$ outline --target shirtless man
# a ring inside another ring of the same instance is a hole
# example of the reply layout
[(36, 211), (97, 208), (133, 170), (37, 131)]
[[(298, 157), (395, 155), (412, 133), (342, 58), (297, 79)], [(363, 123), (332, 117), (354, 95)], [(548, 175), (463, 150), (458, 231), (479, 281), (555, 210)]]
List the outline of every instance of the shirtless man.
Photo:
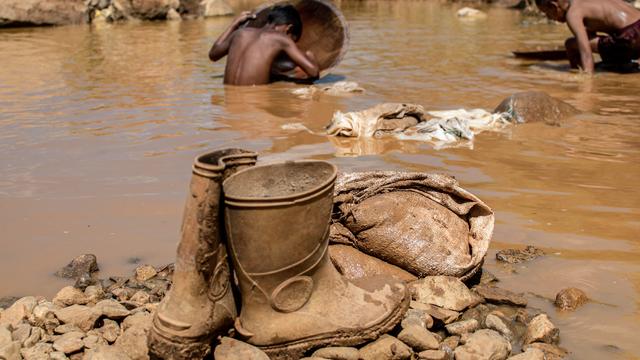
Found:
[[(640, 11), (636, 9), (622, 0), (536, 0), (538, 8), (547, 15), (550, 19), (561, 22), (566, 22), (575, 37), (567, 39), (565, 44), (572, 68), (579, 68), (588, 73), (593, 73), (594, 67), (593, 52), (599, 53), (605, 64), (626, 64), (640, 57)], [(609, 34), (605, 36), (597, 36), (598, 32)]]
[(297, 67), (298, 76), (305, 76), (309, 79), (316, 79), (319, 75), (319, 68), (314, 56), (310, 51), (303, 53), (295, 43), (299, 38), (302, 32), (302, 22), (296, 9), (290, 5), (276, 5), (270, 11), (267, 18), (267, 24), (261, 28), (238, 28), (245, 22), (256, 16), (244, 11), (216, 41), (209, 52), (209, 57), (212, 61), (216, 61), (228, 54), (228, 57), (225, 70), (224, 83), (235, 85), (253, 85), (266, 84), (272, 81), (272, 75), (279, 75), (272, 72), (272, 64), (285, 53)]

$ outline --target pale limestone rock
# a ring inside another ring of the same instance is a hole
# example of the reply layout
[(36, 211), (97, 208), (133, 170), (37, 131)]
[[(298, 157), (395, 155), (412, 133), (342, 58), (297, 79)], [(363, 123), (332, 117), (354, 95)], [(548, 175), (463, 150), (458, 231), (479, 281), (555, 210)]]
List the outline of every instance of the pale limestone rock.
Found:
[(120, 326), (114, 320), (105, 319), (102, 327), (98, 329), (99, 332), (105, 340), (111, 343), (115, 342), (120, 334)]
[(99, 346), (95, 349), (90, 349), (86, 350), (84, 355), (83, 360), (131, 360), (131, 358), (123, 351), (115, 346)]
[(157, 275), (157, 271), (156, 270), (153, 266), (147, 265), (141, 265), (135, 269), (135, 277), (138, 282), (143, 282), (149, 280)]
[(329, 359), (334, 360), (358, 360), (359, 354), (358, 349), (351, 347), (327, 347), (315, 351), (312, 356), (316, 357)]
[(133, 360), (149, 360), (147, 341), (147, 335), (148, 331), (141, 326), (132, 326), (122, 333), (115, 342), (115, 346), (125, 353)]
[(456, 360), (476, 360), (480, 359), (499, 360), (505, 360), (510, 355), (511, 349), (511, 344), (498, 333), (494, 330), (482, 329), (470, 335), (464, 345), (457, 347), (454, 351)]
[(478, 304), (484, 300), (475, 293), (469, 290), (464, 283), (457, 278), (448, 276), (429, 276), (413, 282), (409, 284), (412, 296), (415, 301), (425, 304), (435, 305), (449, 310), (460, 311)]
[(368, 344), (359, 350), (361, 360), (406, 360), (411, 358), (412, 353), (411, 348), (393, 336), (387, 335), (380, 336), (380, 338), (373, 342)]
[(122, 319), (130, 315), (132, 313), (123, 306), (123, 305), (116, 301), (111, 299), (107, 299), (98, 302), (94, 307), (94, 311), (110, 319)]
[(399, 340), (408, 345), (416, 351), (418, 352), (428, 350), (438, 349), (439, 345), (439, 342), (435, 335), (429, 331), (424, 327), (417, 325), (413, 325), (403, 329), (399, 334), (398, 337)]
[(226, 16), (234, 14), (233, 8), (224, 0), (204, 0), (200, 2), (203, 9), (203, 16), (207, 17)]
[(508, 360), (545, 360), (545, 355), (543, 351), (539, 349), (535, 348), (529, 348), (524, 352), (513, 356), (508, 358)]
[(80, 350), (85, 346), (82, 340), (84, 333), (80, 332), (70, 332), (61, 336), (53, 342), (53, 347), (56, 351), (60, 351), (66, 354), (73, 353)]
[(21, 360), (20, 345), (19, 341), (12, 341), (4, 344), (0, 344), (0, 359), (7, 360)]
[(64, 324), (72, 324), (78, 326), (83, 331), (88, 331), (92, 329), (97, 319), (101, 316), (100, 312), (96, 311), (92, 308), (82, 305), (74, 305), (57, 310), (55, 312), (56, 317)]
[(73, 332), (82, 331), (77, 325), (73, 324), (62, 324), (64, 325), (60, 325), (54, 329), (54, 333), (57, 334), (64, 334), (69, 332)]
[(485, 319), (485, 326), (486, 328), (495, 330), (509, 340), (511, 340), (515, 337), (509, 326), (508, 321), (504, 319), (504, 317), (499, 315), (495, 313), (490, 313)]
[(461, 335), (467, 333), (471, 333), (478, 329), (479, 325), (478, 321), (474, 319), (469, 319), (471, 320), (466, 320), (460, 321), (445, 325), (445, 327), (448, 333), (454, 335)]
[(28, 319), (37, 304), (37, 299), (32, 296), (27, 296), (29, 297), (24, 297), (18, 300), (3, 312), (0, 321), (0, 325), (6, 324), (10, 324), (11, 326), (15, 327), (19, 324), (24, 320)]
[(49, 355), (53, 350), (52, 344), (46, 343), (37, 343), (33, 347), (21, 349), (21, 354), (24, 360), (49, 360)]
[(52, 303), (60, 307), (64, 307), (78, 304), (79, 305), (86, 305), (89, 301), (88, 297), (85, 295), (83, 291), (72, 286), (66, 286), (59, 291), (55, 296), (52, 301)]
[(150, 313), (144, 312), (139, 312), (127, 317), (121, 324), (122, 331), (126, 331), (130, 328), (138, 327), (148, 331), (152, 325), (152, 321), (153, 317)]
[(90, 349), (94, 349), (102, 345), (107, 345), (107, 341), (105, 339), (98, 335), (90, 334), (92, 335), (88, 335), (82, 339), (85, 348)]
[(269, 358), (265, 353), (256, 347), (238, 340), (226, 337), (223, 337), (220, 345), (215, 348), (214, 353), (214, 358), (217, 360), (268, 360)]
[(418, 354), (418, 360), (448, 360), (449, 356), (446, 351), (442, 350), (427, 350), (419, 353)]

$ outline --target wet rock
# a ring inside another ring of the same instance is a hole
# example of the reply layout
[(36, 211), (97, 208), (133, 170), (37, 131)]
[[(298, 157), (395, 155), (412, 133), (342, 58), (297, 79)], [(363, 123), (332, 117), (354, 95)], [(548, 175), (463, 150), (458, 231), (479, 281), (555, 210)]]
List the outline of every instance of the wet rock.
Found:
[(120, 327), (117, 322), (112, 320), (106, 319), (103, 322), (103, 326), (97, 329), (103, 338), (110, 343), (114, 343), (120, 334)]
[(394, 337), (389, 335), (382, 335), (380, 338), (373, 342), (368, 344), (359, 350), (359, 355), (361, 360), (401, 360), (410, 359), (412, 355), (411, 349), (405, 344)]
[(17, 341), (12, 341), (4, 344), (0, 344), (0, 359), (7, 360), (21, 360), (20, 347), (20, 343)]
[(479, 284), (484, 285), (492, 284), (500, 281), (499, 280), (493, 273), (492, 273), (485, 269), (482, 269), (480, 276), (479, 283)]
[(201, 3), (202, 8), (204, 17), (211, 17), (233, 15), (234, 13), (233, 9), (225, 0), (203, 0)]
[(448, 333), (454, 335), (460, 335), (473, 332), (479, 328), (479, 324), (477, 320), (473, 319), (468, 320), (464, 320), (445, 325), (445, 327)]
[(532, 348), (538, 349), (543, 351), (546, 360), (560, 360), (566, 358), (568, 354), (567, 350), (557, 346), (550, 344), (544, 343), (540, 343), (536, 342), (523, 347), (523, 351), (526, 351)]
[(447, 352), (442, 350), (426, 350), (417, 354), (418, 356), (418, 360), (449, 360), (450, 358)]
[(84, 291), (86, 288), (97, 283), (97, 281), (88, 273), (84, 273), (77, 278), (75, 284), (74, 282), (74, 287)]
[(128, 310), (121, 304), (114, 300), (110, 299), (106, 299), (98, 302), (93, 309), (96, 312), (110, 319), (123, 319), (132, 313)]
[(148, 331), (139, 326), (134, 326), (124, 331), (115, 342), (115, 346), (124, 352), (127, 356), (133, 360), (149, 360), (147, 342), (147, 335)]
[(420, 303), (415, 301), (410, 301), (410, 308), (414, 309), (418, 309), (423, 311), (434, 319), (437, 319), (446, 324), (450, 323), (454, 321), (459, 318), (460, 314), (459, 312), (454, 311), (427, 304)]
[(228, 337), (223, 337), (220, 345), (215, 348), (214, 357), (217, 360), (268, 360), (269, 358), (263, 351), (251, 345)]
[(1, 297), (0, 300), (0, 309), (6, 309), (13, 305), (16, 301), (20, 299), (20, 297), (11, 296), (7, 296), (5, 297)]
[(85, 295), (83, 291), (72, 286), (66, 286), (59, 291), (54, 297), (52, 303), (60, 307), (64, 307), (78, 304), (83, 305), (87, 304), (89, 301), (88, 297)]
[(473, 288), (474, 291), (481, 296), (488, 302), (498, 304), (506, 304), (516, 306), (520, 306), (527, 307), (527, 299), (521, 294), (517, 294), (507, 290), (492, 286), (486, 285), (479, 285)]
[(136, 280), (140, 282), (144, 282), (151, 279), (157, 275), (157, 271), (156, 270), (153, 266), (147, 265), (141, 265), (135, 269), (135, 276)]
[(0, 319), (0, 325), (6, 324), (10, 324), (14, 327), (24, 320), (28, 319), (37, 304), (37, 298), (30, 296), (19, 299), (10, 306), (10, 307), (3, 311), (2, 316)]
[(82, 305), (74, 305), (57, 310), (55, 312), (56, 317), (64, 324), (72, 324), (78, 326), (83, 331), (88, 331), (92, 329), (97, 319), (101, 316), (101, 312), (95, 310), (89, 307)]
[(416, 325), (420, 326), (424, 328), (431, 328), (433, 325), (433, 318), (422, 310), (418, 309), (408, 309), (404, 316), (403, 320), (401, 322), (401, 326), (403, 329), (408, 327), (412, 325)]
[(507, 249), (496, 252), (496, 259), (499, 261), (508, 263), (512, 264), (530, 261), (538, 257), (545, 255), (544, 251), (534, 246), (529, 245), (524, 249)]
[(24, 360), (49, 360), (49, 355), (53, 350), (52, 344), (46, 343), (37, 343), (33, 347), (21, 349), (21, 354)]
[(71, 278), (75, 279), (79, 277), (84, 274), (91, 274), (99, 270), (97, 263), (97, 259), (95, 255), (91, 254), (84, 254), (75, 258), (68, 264), (64, 267), (56, 272), (55, 274), (60, 277), (67, 278)]
[(58, 351), (68, 354), (76, 352), (84, 348), (84, 344), (82, 339), (85, 334), (82, 332), (70, 332), (63, 335), (56, 339), (53, 344), (53, 348)]
[(153, 316), (149, 313), (145, 312), (139, 312), (127, 317), (122, 323), (121, 325), (123, 332), (131, 328), (141, 328), (147, 331), (151, 328)]
[(559, 339), (559, 329), (551, 322), (546, 314), (539, 314), (530, 321), (527, 327), (523, 342), (526, 345), (535, 342), (542, 342), (551, 344), (553, 343), (557, 343)]
[(417, 325), (412, 325), (402, 330), (398, 335), (398, 339), (412, 348), (417, 352), (434, 349), (438, 349), (439, 345), (439, 341), (434, 335), (434, 334), (427, 330), (425, 327)]
[(485, 327), (496, 331), (502, 335), (510, 341), (514, 339), (514, 335), (508, 324), (508, 320), (501, 316), (496, 313), (490, 313), (485, 319)]
[(508, 358), (508, 360), (545, 360), (545, 355), (543, 351), (539, 349), (535, 348), (528, 348), (525, 352), (518, 354)]
[(171, 263), (173, 264), (168, 264), (159, 268), (156, 277), (160, 279), (167, 280), (171, 280), (174, 272), (175, 270), (175, 264)]
[(85, 355), (83, 360), (131, 360), (131, 358), (123, 351), (121, 349), (114, 346), (99, 346), (95, 349), (89, 349), (85, 351)]
[(469, 307), (475, 306), (482, 301), (482, 298), (468, 289), (464, 283), (457, 278), (446, 276), (430, 276), (410, 283), (410, 289), (413, 299), (418, 302), (439, 306), (446, 309), (457, 311), (461, 311)]
[(122, 287), (123, 288), (116, 288), (110, 291), (119, 301), (125, 301), (129, 300), (129, 298), (135, 294), (136, 290), (130, 288), (126, 288)]
[(457, 348), (454, 350), (456, 360), (472, 360), (485, 359), (502, 360), (507, 359), (511, 351), (511, 344), (498, 333), (492, 330), (484, 329), (476, 332), (469, 336), (464, 345)]
[(358, 360), (359, 354), (358, 349), (351, 347), (326, 347), (328, 348), (323, 348), (316, 351), (312, 354), (313, 357), (317, 357), (322, 358), (334, 360)]
[(581, 290), (576, 288), (567, 288), (562, 290), (557, 294), (554, 302), (555, 306), (563, 310), (574, 310), (579, 307), (586, 303), (588, 299), (587, 295)]
[(0, 2), (0, 27), (20, 26), (29, 25), (58, 25), (79, 23), (83, 23), (87, 21), (84, 4), (84, 0), (4, 0)]
[(514, 121), (521, 123), (540, 122), (550, 125), (559, 126), (565, 119), (580, 113), (577, 109), (565, 102), (550, 96), (543, 92), (530, 91), (526, 92), (517, 93), (503, 100), (496, 108), (493, 112), (506, 112), (510, 114)]

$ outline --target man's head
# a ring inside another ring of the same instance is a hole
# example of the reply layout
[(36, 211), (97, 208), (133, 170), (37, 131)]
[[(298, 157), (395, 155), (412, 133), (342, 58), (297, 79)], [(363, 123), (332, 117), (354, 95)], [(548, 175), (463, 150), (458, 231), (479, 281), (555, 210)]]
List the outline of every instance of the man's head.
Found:
[(298, 11), (291, 5), (276, 5), (271, 8), (267, 18), (267, 23), (273, 25), (275, 29), (289, 35), (295, 42), (300, 38), (302, 31), (302, 22)]
[(540, 11), (541, 11), (549, 18), (556, 21), (561, 22), (566, 22), (566, 14), (570, 4), (570, 0), (536, 0), (536, 4)]

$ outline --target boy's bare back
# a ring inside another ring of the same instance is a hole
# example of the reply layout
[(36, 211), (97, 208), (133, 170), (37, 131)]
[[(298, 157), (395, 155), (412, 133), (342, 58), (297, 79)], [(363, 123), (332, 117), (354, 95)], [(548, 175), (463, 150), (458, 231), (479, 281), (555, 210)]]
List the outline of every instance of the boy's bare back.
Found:
[(319, 68), (314, 56), (310, 52), (304, 53), (298, 48), (295, 42), (300, 36), (302, 25), (296, 10), (290, 5), (274, 6), (269, 14), (266, 25), (260, 28), (241, 28), (240, 25), (256, 16), (248, 12), (242, 13), (216, 41), (209, 52), (209, 56), (212, 61), (216, 61), (228, 55), (224, 79), (225, 84), (240, 85), (258, 85), (270, 83), (274, 59), (284, 54), (294, 65), (296, 72), (309, 79), (317, 78), (319, 74)]
[(640, 20), (640, 11), (621, 0), (573, 0), (567, 14), (567, 21), (571, 26), (571, 21), (582, 22), (587, 32), (603, 32), (609, 34), (614, 34), (628, 26)]

